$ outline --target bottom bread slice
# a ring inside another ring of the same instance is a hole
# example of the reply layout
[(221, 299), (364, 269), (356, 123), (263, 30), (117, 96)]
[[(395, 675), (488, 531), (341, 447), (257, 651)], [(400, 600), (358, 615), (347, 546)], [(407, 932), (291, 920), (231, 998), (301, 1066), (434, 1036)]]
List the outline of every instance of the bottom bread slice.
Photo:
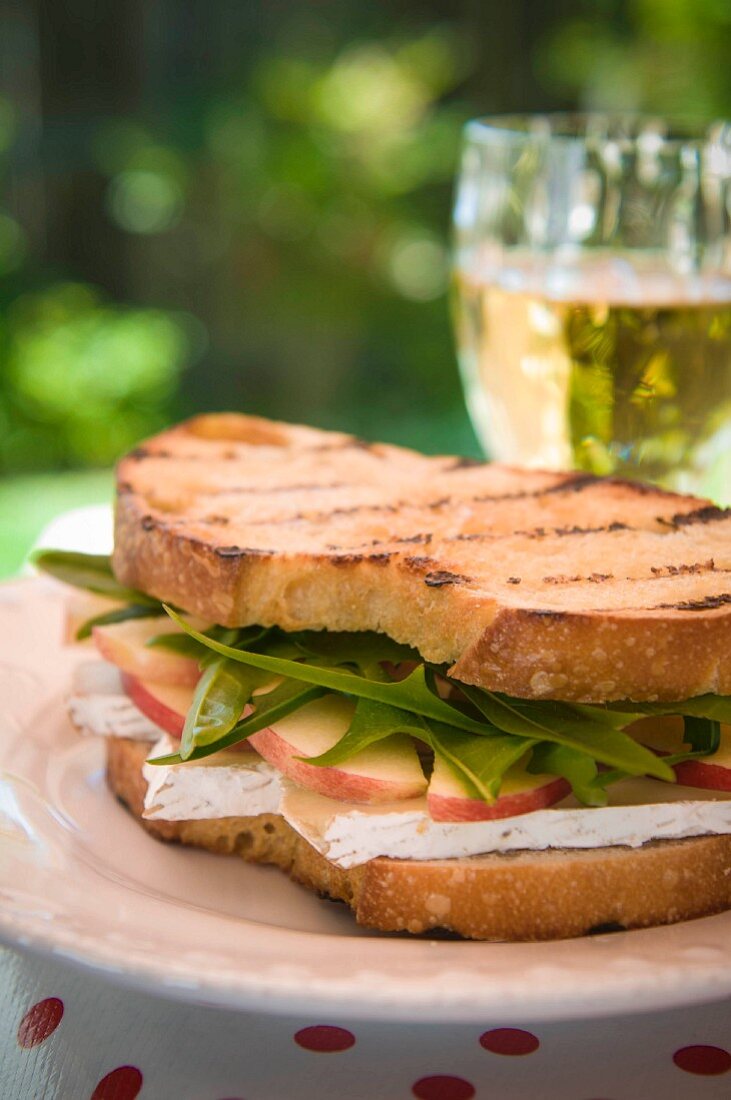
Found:
[(583, 850), (551, 850), (428, 861), (377, 858), (349, 870), (338, 869), (277, 815), (180, 821), (147, 821), (142, 816), (146, 784), (141, 767), (152, 746), (136, 741), (112, 737), (107, 743), (107, 780), (111, 789), (154, 837), (278, 866), (298, 882), (323, 895), (348, 903), (359, 924), (382, 931), (419, 933), (442, 928), (472, 939), (519, 941), (557, 939), (606, 930), (648, 927), (713, 914), (731, 907), (731, 835), (653, 842), (636, 849), (618, 847)]

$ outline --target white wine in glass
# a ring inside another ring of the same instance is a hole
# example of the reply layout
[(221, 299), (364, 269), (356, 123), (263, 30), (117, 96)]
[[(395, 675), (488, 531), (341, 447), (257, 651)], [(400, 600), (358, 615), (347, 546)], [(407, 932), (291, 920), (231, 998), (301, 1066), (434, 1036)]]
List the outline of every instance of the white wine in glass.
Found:
[(717, 126), (715, 139), (669, 138), (659, 122), (557, 117), (546, 120), (493, 120), (468, 125), (463, 170), (457, 193), (454, 311), (459, 358), (470, 415), (487, 452), (500, 461), (643, 478), (673, 489), (731, 500), (731, 237), (729, 233), (729, 148), (727, 129)]

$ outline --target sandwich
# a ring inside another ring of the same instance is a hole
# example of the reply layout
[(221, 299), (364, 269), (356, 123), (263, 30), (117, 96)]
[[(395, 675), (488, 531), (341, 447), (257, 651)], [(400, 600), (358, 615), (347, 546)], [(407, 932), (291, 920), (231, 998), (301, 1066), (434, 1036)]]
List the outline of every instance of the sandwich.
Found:
[(38, 554), (37, 566), (89, 594), (71, 603), (74, 634), (98, 655), (80, 660), (68, 706), (80, 731), (106, 736), (108, 786), (152, 836), (278, 866), (303, 886), (350, 906), (360, 924), (386, 932), (433, 933), (437, 928), (472, 939), (541, 940), (657, 925), (718, 913), (731, 907), (731, 510), (637, 483), (425, 455), (340, 434), (234, 414), (203, 415), (159, 434), (128, 454), (118, 465), (113, 558), (49, 551)]

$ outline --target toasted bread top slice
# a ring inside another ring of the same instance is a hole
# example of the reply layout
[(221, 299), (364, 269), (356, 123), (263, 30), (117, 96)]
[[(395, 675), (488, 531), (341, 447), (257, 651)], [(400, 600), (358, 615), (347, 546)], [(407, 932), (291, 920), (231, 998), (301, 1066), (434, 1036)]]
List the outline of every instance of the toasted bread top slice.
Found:
[(682, 699), (706, 692), (731, 693), (731, 509), (636, 483), (581, 474), (525, 470), (443, 456), (429, 457), (391, 445), (365, 443), (351, 436), (231, 414), (201, 416), (157, 435), (119, 463), (114, 568), (121, 581), (222, 625), (278, 625), (285, 629), (376, 630), (416, 647), (427, 661), (450, 664), (453, 675), (469, 683), (523, 697), (589, 701)]

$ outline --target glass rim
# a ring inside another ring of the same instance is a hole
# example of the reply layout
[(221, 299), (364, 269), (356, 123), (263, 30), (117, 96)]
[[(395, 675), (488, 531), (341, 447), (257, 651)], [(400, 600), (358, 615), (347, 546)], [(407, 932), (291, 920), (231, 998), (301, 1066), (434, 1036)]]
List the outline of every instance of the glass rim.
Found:
[(731, 149), (731, 122), (723, 119), (703, 119), (697, 116), (672, 115), (666, 116), (637, 112), (603, 111), (571, 112), (544, 112), (501, 114), (468, 120), (464, 127), (465, 139), (479, 143), (516, 144), (539, 140), (561, 145), (617, 144), (626, 148), (639, 147), (649, 140), (657, 144), (658, 150), (680, 153), (685, 150), (700, 152), (721, 146)]

